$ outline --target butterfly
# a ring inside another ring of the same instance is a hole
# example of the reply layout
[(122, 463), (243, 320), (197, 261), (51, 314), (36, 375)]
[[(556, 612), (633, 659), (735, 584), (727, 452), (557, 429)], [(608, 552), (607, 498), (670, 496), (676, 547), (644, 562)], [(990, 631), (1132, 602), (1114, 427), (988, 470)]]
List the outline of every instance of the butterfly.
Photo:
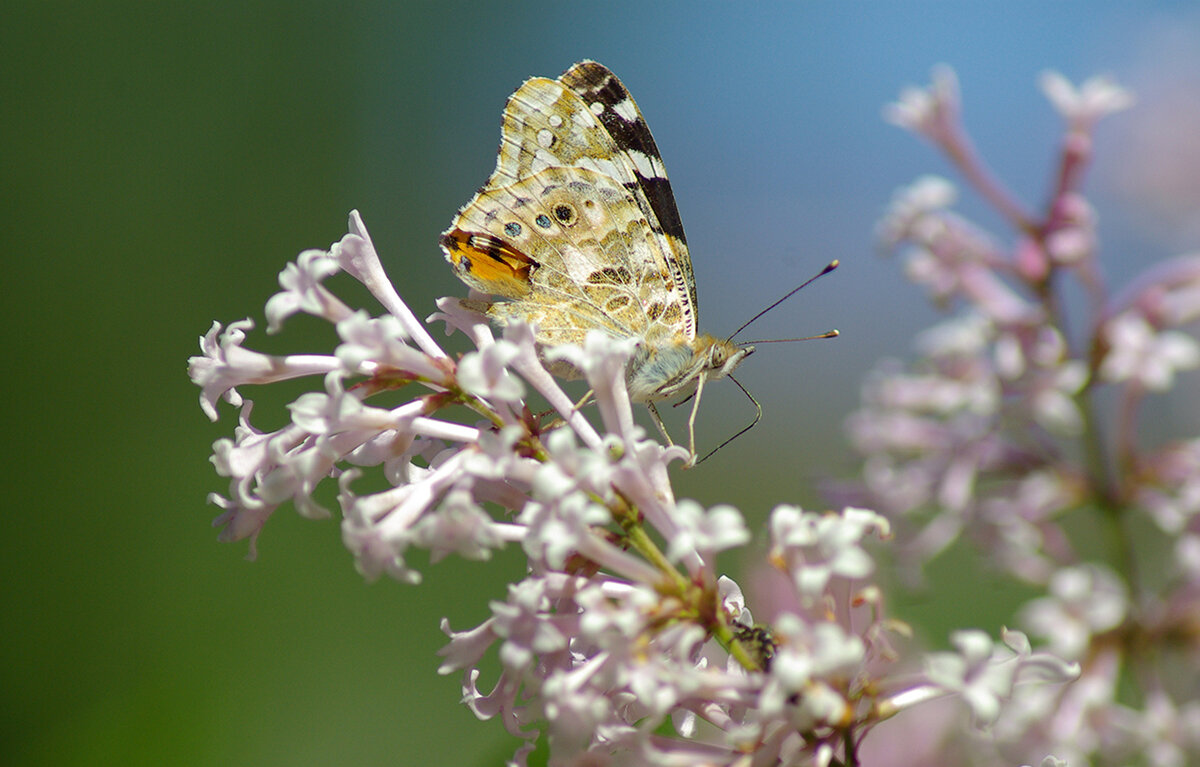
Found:
[[(483, 308), (497, 326), (520, 320), (536, 326), (539, 345), (579, 344), (592, 329), (638, 342), (625, 372), (630, 400), (645, 404), (666, 440), (672, 442), (654, 403), (675, 396), (695, 397), (689, 423), (690, 453), (695, 461), (694, 421), (705, 381), (727, 376), (755, 349), (698, 332), (696, 286), (681, 220), (660, 154), (642, 114), (618, 77), (595, 61), (581, 61), (555, 79), (533, 78), (522, 84), (506, 103), (496, 169), (478, 193), (463, 207), (441, 239), (442, 248), (457, 277), (472, 288), (494, 297)], [(580, 372), (558, 361), (550, 369), (564, 378), (579, 378)]]

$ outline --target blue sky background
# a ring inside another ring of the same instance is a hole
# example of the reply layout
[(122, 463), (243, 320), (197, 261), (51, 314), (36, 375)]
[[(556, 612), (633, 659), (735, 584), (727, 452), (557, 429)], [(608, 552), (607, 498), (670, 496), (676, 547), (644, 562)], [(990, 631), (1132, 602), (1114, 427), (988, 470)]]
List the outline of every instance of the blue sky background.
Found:
[[(5, 262), (9, 508), (0, 596), (5, 635), (0, 663), (0, 762), (7, 764), (496, 764), (513, 749), (497, 723), (477, 724), (457, 702), (459, 681), (436, 676), (440, 616), (459, 629), (480, 621), (520, 562), (432, 566), (422, 587), (361, 583), (333, 523), (302, 522), (283, 509), (265, 531), (258, 563), (243, 562), (244, 547), (216, 545), (205, 494), (224, 489), (207, 462), (210, 443), (233, 430), (231, 416), (214, 427), (200, 414), (184, 365), (213, 319), (258, 318), (283, 265), (305, 247), (325, 247), (343, 234), (348, 210), (360, 209), (399, 289), (419, 314), (431, 313), (436, 296), (464, 293), (441, 258), (436, 237), (492, 169), (504, 99), (528, 75), (556, 75), (577, 59), (596, 58), (622, 76), (651, 125), (671, 176), (691, 245), (705, 330), (725, 334), (834, 257), (844, 267), (756, 324), (753, 337), (787, 337), (840, 328), (838, 341), (763, 348), (739, 376), (764, 405), (765, 423), (676, 484), (679, 495), (738, 505), (757, 526), (777, 501), (817, 504), (816, 478), (849, 470), (839, 425), (856, 402), (859, 382), (883, 355), (907, 356), (913, 335), (938, 317), (875, 246), (873, 230), (893, 191), (922, 173), (950, 171), (927, 146), (881, 120), (880, 109), (906, 85), (925, 84), (935, 63), (953, 65), (961, 81), (966, 122), (980, 150), (1003, 179), (1031, 206), (1047, 191), (1061, 123), (1035, 86), (1039, 72), (1052, 67), (1076, 81), (1102, 72), (1135, 90), (1139, 103), (1101, 126), (1088, 192), (1100, 215), (1104, 265), (1114, 285), (1200, 241), (1200, 9), (1195, 2), (377, 3), (9, 4), (0, 14)], [(960, 578), (962, 591), (935, 592), (901, 608), (935, 644), (954, 626), (998, 630), (1019, 598), (986, 580)], [(700, 441), (715, 444), (749, 419), (750, 406), (729, 386), (706, 389)], [(300, 319), (280, 337), (256, 339), (260, 349), (295, 351), (331, 348), (328, 330)], [(1155, 406), (1164, 430), (1196, 433), (1196, 384), (1188, 378), (1174, 403)], [(266, 420), (285, 418), (284, 400), (254, 393)], [(990, 227), (1000, 224), (967, 192), (960, 208)]]

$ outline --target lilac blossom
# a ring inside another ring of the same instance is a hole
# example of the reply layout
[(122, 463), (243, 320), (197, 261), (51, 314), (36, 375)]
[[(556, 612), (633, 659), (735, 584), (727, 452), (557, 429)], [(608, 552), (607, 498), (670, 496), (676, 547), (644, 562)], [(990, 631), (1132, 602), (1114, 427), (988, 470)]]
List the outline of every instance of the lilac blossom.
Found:
[[(879, 724), (926, 701), (958, 699), (981, 719), (994, 720), (1010, 705), (1017, 682), (1035, 677), (1055, 688), (1078, 675), (1079, 667), (1009, 642), (997, 650), (983, 633), (970, 634), (971, 652), (902, 664), (898, 644), (912, 632), (886, 613), (873, 550), (891, 538), (889, 520), (866, 508), (814, 511), (784, 504), (773, 511), (764, 568), (775, 575), (770, 622), (756, 622), (741, 586), (716, 569), (716, 555), (747, 546), (752, 536), (737, 508), (675, 499), (668, 468), (691, 458), (684, 449), (650, 440), (634, 418), (624, 372), (636, 342), (590, 333), (581, 347), (539, 348), (533, 328), (512, 322), (499, 338), (469, 303), (443, 298), (431, 319), (465, 335), (475, 349), (456, 357), (443, 350), (389, 282), (360, 217), (353, 213), (348, 234), (326, 251), (305, 251), (279, 275), (281, 290), (266, 303), (268, 332), (280, 332), (290, 316), (302, 312), (331, 322), (339, 339), (332, 353), (272, 356), (245, 347), (253, 322), (212, 325), (190, 367), (204, 413), (216, 420), (221, 399), (240, 411), (233, 438), (214, 443), (213, 465), (230, 482), (227, 495), (213, 495), (222, 540), (248, 540), (252, 556), (267, 520), (288, 501), (305, 518), (326, 518), (332, 513), (314, 499), (319, 485), (335, 483), (343, 541), (364, 578), (420, 582), (409, 551), (427, 551), (431, 564), (456, 556), (483, 561), (503, 547), (518, 546), (528, 560), (526, 574), (489, 602), (490, 616), (477, 627), (454, 630), (447, 617), (440, 673), (459, 676), (463, 703), (480, 719), (498, 718), (518, 742), (511, 763), (523, 765), (540, 737), (545, 737), (553, 765), (858, 765), (860, 747)], [(313, 385), (288, 406), (289, 422), (273, 431), (256, 427), (240, 390), (302, 377)], [(924, 402), (919, 387), (880, 392), (881, 402), (908, 403), (934, 415), (965, 409), (982, 418), (1000, 405), (947, 378), (945, 392)], [(385, 310), (378, 317), (345, 304), (327, 284), (340, 271), (362, 282)], [(585, 374), (595, 406), (583, 406), (567, 395), (545, 366), (559, 359)], [(985, 449), (963, 468), (967, 476), (996, 460)], [(525, 398), (535, 393), (551, 409), (534, 413)], [(948, 358), (985, 343), (960, 341)]]
[[(1100, 269), (1097, 213), (1083, 194), (1082, 178), (1093, 159), (1092, 134), (1099, 120), (1133, 105), (1133, 96), (1110, 80), (1096, 77), (1077, 87), (1055, 72), (1042, 75), (1041, 89), (1066, 123), (1045, 206), (1037, 209), (1018, 200), (976, 153), (960, 120), (962, 102), (954, 73), (942, 66), (927, 89), (906, 89), (884, 117), (930, 143), (949, 160), (969, 188), (998, 212), (1010, 231), (997, 234), (982, 229), (952, 210), (960, 191), (948, 180), (925, 176), (898, 192), (878, 231), (886, 247), (903, 252), (906, 276), (953, 316), (919, 337), (913, 362), (886, 361), (863, 384), (861, 408), (847, 420), (847, 434), (863, 462), (858, 480), (829, 486), (831, 498), (875, 509), (893, 525), (903, 574), (919, 583), (923, 566), (953, 545), (972, 545), (987, 565), (1040, 592), (1015, 614), (1016, 623), (1046, 642), (1048, 653), (1036, 662), (1024, 633), (1005, 632), (1003, 649), (979, 631), (955, 633), (955, 652), (926, 656), (928, 686), (909, 688), (903, 701), (942, 690), (961, 695), (980, 729), (960, 729), (948, 714), (936, 727), (939, 752), (965, 755), (957, 763), (998, 766), (1053, 753), (1042, 763), (1183, 765), (1200, 761), (1194, 695), (1200, 687), (1200, 636), (1195, 629), (1200, 599), (1200, 439), (1171, 440), (1158, 444), (1141, 419), (1148, 397), (1170, 392), (1181, 375), (1200, 367), (1200, 345), (1187, 326), (1200, 317), (1200, 257), (1191, 254), (1164, 260), (1122, 289), (1109, 292)], [(1052, 657), (1078, 662), (1079, 678), (1068, 686), (1022, 684), (1022, 675), (1060, 677), (1065, 669)], [(1073, 284), (1089, 302), (1082, 317), (1070, 316), (1063, 292)], [(883, 726), (873, 747), (904, 734)], [(1009, 665), (995, 660), (1011, 652)]]

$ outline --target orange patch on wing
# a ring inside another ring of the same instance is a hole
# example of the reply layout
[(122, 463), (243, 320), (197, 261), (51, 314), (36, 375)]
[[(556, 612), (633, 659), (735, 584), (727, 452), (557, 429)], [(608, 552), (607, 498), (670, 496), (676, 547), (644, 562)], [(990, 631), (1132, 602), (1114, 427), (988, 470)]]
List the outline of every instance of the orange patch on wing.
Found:
[(490, 234), (472, 233), (456, 228), (443, 236), (441, 243), (457, 275), (470, 286), (485, 293), (510, 298), (521, 298), (531, 291), (532, 272), (538, 267), (538, 263), (506, 242)]

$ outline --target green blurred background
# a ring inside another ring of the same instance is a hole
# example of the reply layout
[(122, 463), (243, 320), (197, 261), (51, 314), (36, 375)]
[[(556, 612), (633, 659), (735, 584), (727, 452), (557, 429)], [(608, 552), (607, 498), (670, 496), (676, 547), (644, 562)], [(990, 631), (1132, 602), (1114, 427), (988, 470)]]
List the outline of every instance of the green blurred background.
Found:
[[(213, 320), (258, 319), (283, 265), (305, 247), (326, 247), (344, 233), (347, 212), (358, 207), (402, 295), (424, 316), (437, 296), (463, 294), (436, 248), (436, 236), (491, 171), (504, 99), (526, 76), (556, 75), (578, 58), (597, 58), (621, 75), (650, 121), (673, 180), (692, 246), (706, 330), (725, 333), (834, 256), (844, 268), (763, 320), (753, 337), (785, 337), (841, 328), (839, 341), (763, 348), (740, 376), (767, 409), (765, 423), (676, 484), (678, 495), (739, 505), (757, 528), (777, 501), (816, 505), (815, 478), (850, 470), (839, 425), (856, 402), (858, 381), (881, 355), (906, 355), (912, 334), (936, 316), (874, 249), (872, 227), (894, 188), (943, 165), (916, 141), (881, 122), (878, 109), (906, 84), (925, 83), (933, 63), (952, 63), (962, 77), (969, 123), (983, 150), (1019, 192), (1035, 203), (1045, 189), (1059, 122), (1033, 86), (1038, 71), (1055, 66), (1074, 79), (1106, 71), (1139, 91), (1143, 116), (1196, 108), (1199, 22), (1192, 3), (921, 4), (733, 3), (66, 3), (6, 3), (1, 15), (4, 230), (9, 250), (4, 311), (9, 515), (3, 547), (0, 762), (7, 765), (498, 764), (515, 746), (495, 722), (477, 723), (459, 701), (459, 680), (436, 676), (441, 616), (459, 630), (480, 621), (521, 563), (438, 563), (420, 587), (362, 582), (341, 544), (337, 521), (306, 522), (286, 507), (265, 527), (258, 562), (244, 561), (246, 546), (216, 544), (206, 493), (226, 490), (207, 461), (212, 441), (233, 431), (230, 408), (215, 426), (200, 413), (185, 361)], [(1174, 155), (1179, 185), (1157, 201), (1139, 174), (1157, 147), (1146, 118), (1121, 117), (1103, 138), (1093, 179), (1111, 271), (1118, 281), (1196, 239), (1197, 157)], [(901, 608), (939, 642), (951, 627), (977, 625), (994, 632), (1020, 598), (990, 583), (961, 579)], [(706, 390), (701, 443), (714, 444), (750, 418), (749, 406), (727, 386)], [(279, 337), (253, 336), (249, 346), (274, 351), (329, 350), (329, 330), (300, 318)], [(287, 399), (246, 390), (278, 426)], [(1178, 429), (1196, 431), (1194, 405), (1171, 413)], [(938, 565), (959, 575), (968, 558)], [(993, 222), (969, 197), (963, 207)], [(343, 281), (343, 295), (368, 300)]]

